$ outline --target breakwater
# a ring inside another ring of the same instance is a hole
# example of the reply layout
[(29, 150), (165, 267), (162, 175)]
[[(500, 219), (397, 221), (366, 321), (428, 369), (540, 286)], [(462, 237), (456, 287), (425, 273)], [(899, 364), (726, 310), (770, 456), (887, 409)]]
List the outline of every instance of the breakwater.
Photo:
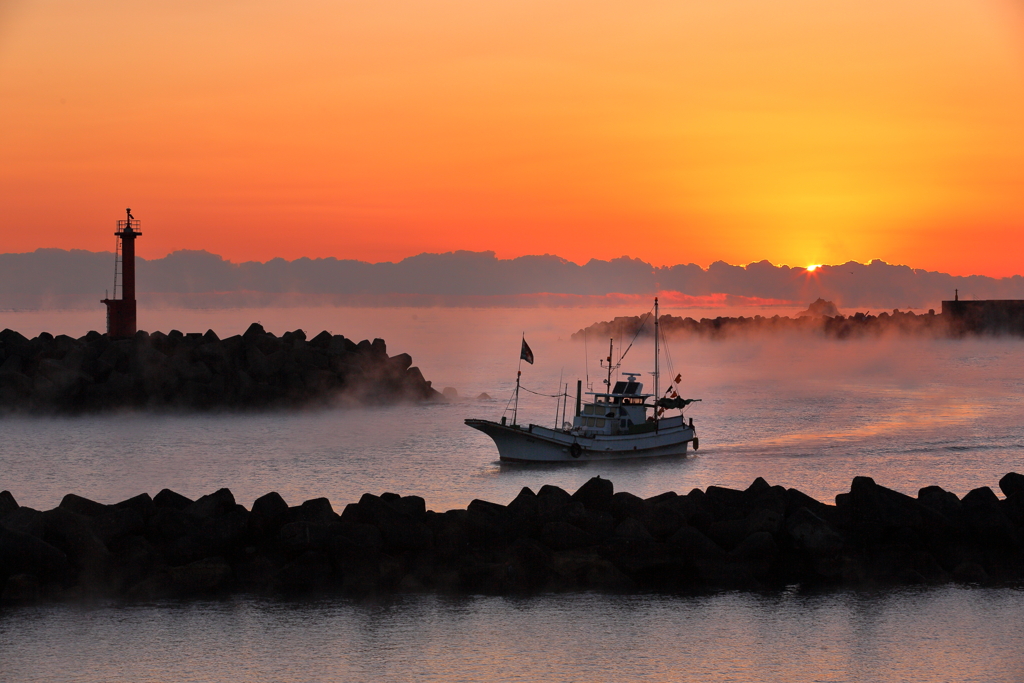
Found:
[(277, 337), (255, 322), (244, 333), (221, 340), (211, 329), (204, 334), (138, 332), (132, 339), (116, 340), (94, 331), (80, 338), (43, 333), (31, 340), (8, 328), (0, 332), (0, 410), (41, 413), (73, 413), (120, 409), (259, 409), (331, 403), (342, 398), (356, 402), (378, 404), (406, 400), (426, 400), (440, 397), (406, 353), (389, 357), (384, 339), (357, 342), (324, 331), (309, 340), (301, 329)]
[[(959, 319), (949, 315), (937, 314), (932, 310), (922, 314), (895, 309), (891, 312), (858, 312), (850, 316), (807, 315), (793, 318), (785, 316), (748, 316), (705, 318), (698, 320), (669, 315), (659, 316), (659, 322), (663, 334), (681, 338), (723, 339), (745, 335), (790, 333), (813, 334), (833, 339), (874, 338), (892, 334), (936, 338), (960, 338), (968, 335), (999, 334), (1024, 336), (1024, 327), (997, 327), (977, 325), (966, 325)], [(597, 322), (573, 334), (571, 338), (579, 342), (586, 336), (596, 339), (653, 335), (653, 324), (644, 316), (621, 316), (609, 321)]]
[(946, 583), (1011, 584), (1024, 580), (1024, 474), (1009, 473), (999, 480), (1004, 499), (987, 486), (961, 497), (932, 485), (911, 498), (860, 476), (831, 505), (758, 478), (745, 491), (712, 486), (681, 495), (671, 491), (645, 499), (615, 490), (611, 481), (595, 476), (572, 494), (557, 487), (525, 488), (508, 505), (474, 499), (464, 510), (428, 511), (423, 497), (366, 494), (337, 513), (328, 498), (316, 498), (291, 507), (278, 493), (267, 493), (245, 509), (226, 488), (193, 500), (167, 489), (107, 505), (69, 493), (55, 510), (41, 511), (19, 506), (11, 492), (0, 493), (0, 585), (4, 604), (49, 599), (119, 598), (133, 600), (213, 595), (237, 591), (274, 594), (331, 591), (360, 596), (399, 592), (512, 594), (548, 591), (594, 590), (616, 592), (775, 588), (795, 584), (824, 587)]

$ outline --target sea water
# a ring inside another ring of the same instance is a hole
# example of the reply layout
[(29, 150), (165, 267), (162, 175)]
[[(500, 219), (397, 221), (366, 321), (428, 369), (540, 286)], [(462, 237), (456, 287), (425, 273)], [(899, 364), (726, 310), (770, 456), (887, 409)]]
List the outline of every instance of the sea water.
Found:
[[(595, 309), (332, 309), (150, 312), (152, 329), (238, 333), (255, 318), (275, 333), (302, 327), (310, 337), (323, 328), (357, 339), (384, 336), (391, 354), (408, 352), (436, 388), (455, 387), (459, 399), (430, 405), (315, 410), (261, 414), (165, 415), (124, 414), (66, 418), (3, 418), (0, 422), (0, 485), (26, 506), (51, 508), (69, 491), (108, 503), (167, 487), (193, 497), (227, 486), (244, 505), (274, 489), (291, 504), (326, 495), (338, 511), (367, 491), (421, 495), (434, 511), (466, 506), (474, 497), (507, 504), (523, 486), (555, 484), (571, 491), (596, 474), (640, 496), (717, 485), (745, 488), (757, 476), (831, 502), (859, 474), (914, 496), (920, 487), (937, 484), (960, 495), (978, 486), (993, 486), (1008, 470), (1024, 471), (1024, 341), (1003, 339), (941, 340), (898, 337), (840, 341), (808, 336), (745, 336), (720, 340), (668, 339), (661, 384), (680, 376), (679, 393), (702, 400), (686, 410), (697, 426), (701, 449), (685, 458), (549, 466), (501, 465), (490, 438), (462, 424), (466, 417), (516, 417), (520, 423), (559, 424), (574, 411), (577, 378), (597, 392), (606, 376), (607, 338), (572, 342), (570, 335), (591, 322), (644, 311)], [(783, 594), (614, 597), (587, 595), (511, 599), (402, 596), (385, 603), (267, 601), (242, 597), (221, 602), (119, 606), (50, 606), (10, 609), (0, 613), (0, 680), (623, 680), (1023, 680), (1024, 593), (1014, 589), (953, 588), (805, 595), (797, 587)], [(84, 334), (84, 314), (3, 314), (0, 327)], [(651, 388), (651, 339), (613, 338), (615, 360), (628, 349), (618, 371), (636, 371)], [(534, 350), (535, 365), (518, 362), (523, 336)], [(518, 407), (514, 395), (516, 371), (522, 370)]]

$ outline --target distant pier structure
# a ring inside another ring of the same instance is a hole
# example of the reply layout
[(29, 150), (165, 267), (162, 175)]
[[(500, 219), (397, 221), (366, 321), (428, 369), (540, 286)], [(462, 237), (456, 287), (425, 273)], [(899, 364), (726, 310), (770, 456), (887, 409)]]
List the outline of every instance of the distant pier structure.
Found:
[(1010, 334), (1024, 336), (1024, 300), (960, 300), (957, 291), (953, 301), (942, 301), (941, 313), (950, 321), (951, 332), (962, 334), (968, 333), (979, 334)]
[(129, 207), (126, 211), (126, 219), (117, 221), (114, 288), (111, 297), (100, 301), (107, 306), (107, 334), (113, 339), (122, 339), (134, 336), (137, 330), (137, 311), (135, 293), (135, 239), (141, 235), (140, 221), (135, 219)]

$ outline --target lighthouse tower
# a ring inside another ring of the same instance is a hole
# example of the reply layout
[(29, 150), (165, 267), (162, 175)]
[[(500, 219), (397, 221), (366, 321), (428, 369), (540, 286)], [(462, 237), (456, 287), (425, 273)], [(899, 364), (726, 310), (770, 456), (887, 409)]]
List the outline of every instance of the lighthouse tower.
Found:
[(107, 333), (113, 340), (133, 337), (137, 330), (136, 314), (135, 283), (135, 239), (141, 235), (140, 222), (133, 217), (130, 208), (126, 210), (127, 219), (118, 221), (115, 234), (117, 238), (114, 287), (112, 297), (101, 301), (107, 306)]

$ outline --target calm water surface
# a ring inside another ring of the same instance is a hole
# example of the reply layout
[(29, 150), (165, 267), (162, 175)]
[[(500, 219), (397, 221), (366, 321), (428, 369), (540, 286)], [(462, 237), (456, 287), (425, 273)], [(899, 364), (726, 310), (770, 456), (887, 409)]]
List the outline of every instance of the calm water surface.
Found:
[(870, 594), (844, 593), (823, 595), (730, 593), (700, 597), (616, 597), (589, 595), (547, 596), (526, 599), (406, 597), (387, 604), (359, 604), (337, 599), (305, 602), (274, 602), (243, 598), (225, 602), (95, 607), (43, 607), (22, 609), (0, 617), (0, 677), (7, 681), (247, 682), (252, 681), (788, 681), (880, 681), (1007, 682), (1024, 680), (1024, 591), (943, 588)]
[[(795, 337), (747, 338), (718, 342), (671, 341), (669, 377), (682, 373), (685, 396), (704, 399), (687, 410), (698, 426), (702, 449), (691, 458), (562, 467), (500, 465), (492, 441), (461, 423), (467, 417), (499, 418), (512, 392), (522, 332), (533, 347), (538, 364), (524, 367), (523, 386), (548, 395), (579, 377), (598, 387), (608, 339), (571, 343), (568, 335), (590, 322), (636, 311), (581, 309), (283, 309), (271, 311), (152, 312), (151, 329), (216, 330), (222, 337), (241, 331), (255, 317), (276, 334), (300, 326), (311, 335), (324, 328), (357, 339), (384, 336), (392, 354), (408, 351), (436, 387), (454, 386), (465, 400), (450, 404), (251, 415), (125, 415), (53, 419), (0, 419), (0, 484), (25, 505), (48, 509), (71, 491), (108, 503), (168, 487), (194, 498), (226, 485), (245, 506), (267, 491), (278, 490), (290, 504), (326, 495), (338, 510), (367, 491), (422, 495), (433, 510), (463, 507), (475, 497), (506, 503), (523, 487), (554, 483), (571, 490), (598, 473), (639, 496), (716, 485), (746, 487), (757, 475), (829, 501), (859, 474), (914, 495), (919, 487), (938, 484), (961, 495), (978, 486), (993, 486), (1007, 470), (1024, 471), (1024, 365), (1021, 341), (944, 341), (893, 339), (841, 342)], [(0, 612), (0, 680), (136, 681), (503, 680), (563, 680), (1024, 681), (1024, 596), (1021, 591), (943, 588), (878, 594), (776, 595), (724, 594), (700, 597), (543, 596), (526, 600), (406, 598), (380, 606), (328, 600), (303, 603), (240, 598), (227, 602), (111, 607), (51, 606)], [(96, 324), (81, 314), (2, 314), (0, 327), (81, 334)], [(519, 421), (554, 424), (556, 399), (523, 395)], [(649, 371), (651, 351), (642, 340), (628, 354), (622, 370)]]

